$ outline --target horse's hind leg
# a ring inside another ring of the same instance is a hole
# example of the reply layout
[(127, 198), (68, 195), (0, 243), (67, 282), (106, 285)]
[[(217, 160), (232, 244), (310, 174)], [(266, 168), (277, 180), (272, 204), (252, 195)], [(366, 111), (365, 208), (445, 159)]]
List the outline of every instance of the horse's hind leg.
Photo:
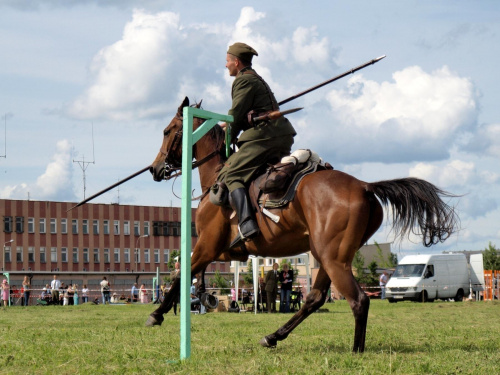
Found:
[(161, 325), (164, 319), (163, 316), (164, 314), (169, 312), (173, 305), (175, 300), (177, 300), (180, 293), (180, 278), (176, 278), (173, 283), (170, 290), (165, 296), (163, 301), (159, 307), (152, 313), (150, 315), (145, 325), (149, 327), (156, 325)]
[(355, 321), (355, 334), (354, 339), (353, 352), (363, 352), (365, 347), (365, 340), (370, 300), (362, 290), (354, 277), (350, 268), (346, 269), (341, 263), (334, 263), (332, 272), (330, 274), (333, 283), (339, 292), (345, 297), (349, 304), (353, 313)]
[(274, 347), (277, 345), (277, 341), (281, 341), (288, 337), (289, 334), (304, 320), (323, 305), (326, 299), (327, 292), (331, 282), (329, 277), (323, 268), (321, 267), (317, 275), (313, 288), (309, 294), (308, 294), (302, 307), (288, 322), (272, 334), (264, 337), (260, 342), (261, 345), (265, 347)]

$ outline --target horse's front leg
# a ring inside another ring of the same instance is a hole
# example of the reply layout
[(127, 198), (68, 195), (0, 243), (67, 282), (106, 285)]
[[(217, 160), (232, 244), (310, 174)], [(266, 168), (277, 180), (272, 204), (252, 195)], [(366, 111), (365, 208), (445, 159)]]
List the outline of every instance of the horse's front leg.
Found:
[(265, 347), (275, 347), (278, 341), (281, 341), (287, 338), (290, 333), (304, 320), (315, 311), (319, 309), (324, 304), (329, 286), (331, 282), (330, 279), (322, 267), (321, 267), (319, 271), (312, 290), (307, 296), (305, 302), (300, 310), (286, 323), (274, 333), (264, 337), (260, 342), (261, 345)]
[(180, 278), (176, 278), (173, 283), (169, 291), (165, 296), (163, 301), (159, 307), (152, 313), (150, 315), (145, 325), (150, 327), (157, 325), (161, 325), (164, 319), (163, 315), (169, 312), (173, 305), (175, 300), (177, 300), (180, 293)]

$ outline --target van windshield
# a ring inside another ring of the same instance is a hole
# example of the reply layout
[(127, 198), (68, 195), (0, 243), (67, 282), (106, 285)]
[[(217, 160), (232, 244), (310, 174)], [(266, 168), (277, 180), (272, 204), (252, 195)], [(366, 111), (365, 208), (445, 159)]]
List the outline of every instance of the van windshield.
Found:
[(421, 277), (424, 270), (425, 266), (424, 264), (409, 264), (405, 265), (398, 265), (393, 275), (395, 277)]

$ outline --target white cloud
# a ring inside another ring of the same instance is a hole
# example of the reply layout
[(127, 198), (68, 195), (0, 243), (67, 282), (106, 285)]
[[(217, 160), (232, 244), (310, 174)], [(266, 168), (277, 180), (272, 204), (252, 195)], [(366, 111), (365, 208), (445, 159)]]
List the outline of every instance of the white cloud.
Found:
[(478, 180), (478, 174), (473, 162), (466, 162), (459, 160), (454, 160), (444, 166), (434, 164), (420, 163), (409, 169), (409, 175), (427, 180), (432, 181), (439, 186), (464, 186)]
[(463, 150), (474, 153), (480, 155), (484, 155), (491, 156), (496, 158), (500, 158), (500, 124), (488, 124), (478, 127), (474, 135), (464, 142)]
[(295, 31), (292, 38), (293, 42), (293, 55), (296, 61), (303, 65), (312, 63), (314, 62), (319, 64), (324, 63), (328, 60), (328, 39), (324, 37), (318, 40), (318, 33), (315, 27), (310, 28), (298, 27)]
[(47, 200), (75, 200), (75, 196), (72, 183), (73, 169), (70, 143), (66, 140), (57, 141), (56, 152), (52, 157), (52, 161), (48, 164), (44, 173), (38, 177), (34, 184), (20, 183), (22, 184), (11, 186), (7, 186), (0, 192), (0, 196), (5, 199), (25, 199), (29, 194), (32, 199)]
[(175, 58), (181, 58), (174, 54), (184, 37), (180, 28), (178, 15), (167, 12), (148, 14), (137, 9), (133, 14), (132, 20), (125, 26), (122, 39), (111, 45), (102, 49), (95, 57), (90, 68), (93, 82), (83, 95), (78, 98), (68, 109), (69, 114), (78, 118), (108, 118), (116, 120), (121, 120), (154, 116), (165, 110), (160, 108), (158, 93), (170, 90), (176, 91), (178, 77), (169, 70)]
[(333, 111), (334, 122), (337, 126), (334, 141), (341, 159), (352, 162), (366, 161), (403, 162), (419, 160), (437, 160), (446, 159), (458, 135), (468, 131), (476, 125), (478, 110), (476, 92), (469, 79), (460, 77), (450, 71), (446, 66), (431, 73), (426, 73), (420, 67), (412, 66), (404, 69), (393, 74), (393, 82), (385, 82), (379, 83), (364, 79), (362, 75), (356, 75), (349, 80), (345, 89), (331, 91), (327, 98)]

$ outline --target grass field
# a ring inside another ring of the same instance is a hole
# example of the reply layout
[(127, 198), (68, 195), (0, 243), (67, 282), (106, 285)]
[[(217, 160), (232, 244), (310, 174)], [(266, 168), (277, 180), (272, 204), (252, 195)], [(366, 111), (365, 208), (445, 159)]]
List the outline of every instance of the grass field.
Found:
[(424, 304), (407, 302), (390, 304), (385, 301), (373, 300), (370, 311), (365, 354), (351, 354), (353, 339), (353, 317), (346, 301), (326, 305), (327, 311), (315, 313), (305, 321), (284, 341), (274, 349), (263, 348), (258, 343), (262, 337), (274, 331), (291, 316), (282, 314), (218, 313), (192, 316), (191, 359), (179, 363), (179, 336), (180, 318), (169, 313), (161, 327), (145, 328), (143, 323), (155, 307), (151, 305), (96, 306), (87, 304), (79, 306), (13, 307), (0, 310), (0, 374), (268, 374), (500, 374), (500, 302), (439, 302)]

